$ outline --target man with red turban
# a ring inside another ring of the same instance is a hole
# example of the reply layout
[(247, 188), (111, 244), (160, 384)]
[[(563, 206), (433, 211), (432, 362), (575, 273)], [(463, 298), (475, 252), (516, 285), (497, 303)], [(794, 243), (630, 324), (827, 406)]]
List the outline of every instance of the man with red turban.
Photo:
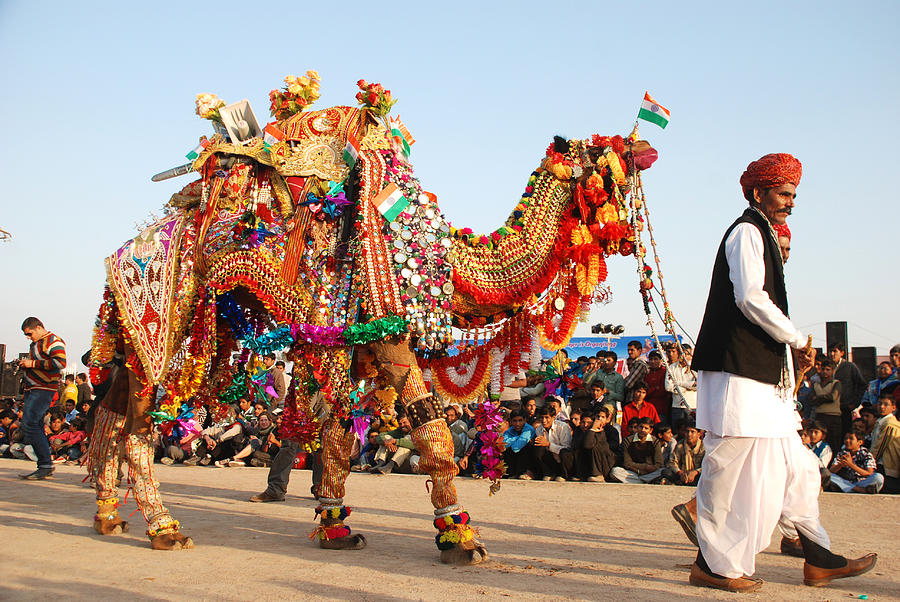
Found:
[(717, 252), (706, 309), (690, 367), (698, 373), (697, 427), (706, 431), (703, 475), (698, 486), (696, 532), (700, 550), (689, 577), (692, 584), (731, 591), (755, 591), (763, 582), (753, 578), (756, 554), (768, 547), (775, 525), (797, 532), (805, 559), (804, 584), (823, 585), (834, 579), (861, 574), (875, 566), (875, 553), (853, 561), (830, 552), (830, 539), (820, 523), (817, 499), (821, 479), (815, 457), (804, 447), (797, 432), (800, 427), (794, 401), (794, 371), (790, 348), (798, 349), (801, 370), (812, 364), (814, 353), (807, 350), (807, 338), (789, 320), (782, 259), (774, 228), (782, 228), (795, 205), (796, 189), (803, 171), (800, 162), (789, 154), (769, 154), (750, 164), (739, 180), (749, 206), (727, 230)]
[(784, 224), (773, 224), (773, 228), (776, 234), (777, 241), (781, 252), (783, 264), (786, 264), (789, 258), (790, 252), (791, 233), (789, 228), (786, 223)]

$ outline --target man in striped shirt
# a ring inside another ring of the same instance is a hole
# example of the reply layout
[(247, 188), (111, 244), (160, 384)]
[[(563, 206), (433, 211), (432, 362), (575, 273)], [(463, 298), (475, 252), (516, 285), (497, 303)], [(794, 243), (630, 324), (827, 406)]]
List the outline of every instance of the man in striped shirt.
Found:
[(44, 418), (48, 411), (54, 394), (57, 390), (60, 377), (66, 365), (66, 354), (65, 343), (57, 336), (46, 330), (42, 322), (36, 317), (29, 317), (22, 323), (22, 331), (32, 342), (30, 348), (30, 357), (20, 361), (19, 366), (25, 370), (24, 378), (25, 392), (24, 398), (23, 429), (27, 442), (31, 444), (37, 457), (37, 471), (19, 476), (24, 479), (42, 480), (52, 475), (54, 468), (51, 457), (49, 442), (44, 430)]

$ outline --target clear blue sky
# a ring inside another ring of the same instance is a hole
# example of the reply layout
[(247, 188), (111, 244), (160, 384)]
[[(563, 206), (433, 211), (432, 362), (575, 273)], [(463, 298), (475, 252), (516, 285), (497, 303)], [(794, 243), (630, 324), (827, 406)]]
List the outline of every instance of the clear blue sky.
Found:
[[(151, 184), (150, 175), (184, 162), (184, 155), (210, 127), (192, 113), (195, 93), (212, 92), (231, 102), (248, 97), (261, 121), (268, 120), (267, 95), (285, 76), (316, 68), (323, 78), (319, 107), (353, 103), (357, 78), (383, 82), (400, 102), (394, 107), (417, 139), (411, 156), (418, 176), (454, 225), (490, 232), (505, 220), (554, 133), (576, 138), (629, 132), (645, 89), (671, 110), (673, 120), (665, 132), (648, 123), (641, 128), (661, 156), (644, 180), (672, 306), (681, 323), (694, 335), (702, 317), (713, 256), (724, 230), (744, 207), (737, 181), (747, 163), (768, 152), (792, 152), (805, 166), (797, 206), (789, 223), (795, 236), (787, 273), (792, 319), (823, 343), (826, 320), (848, 320), (852, 345), (876, 345), (881, 353), (900, 339), (896, 308), (900, 285), (896, 276), (898, 121), (893, 113), (900, 89), (899, 7), (897, 2), (871, 2), (641, 3), (392, 3), (348, 2), (232, 3), (18, 2), (0, 1), (0, 108), (4, 117), (0, 227), (12, 233), (12, 242), (0, 243), (0, 338), (14, 353), (27, 348), (19, 327), (24, 316), (36, 315), (68, 342), (73, 356), (87, 350), (104, 280), (103, 258), (135, 234), (135, 224), (155, 213), (190, 177)], [(617, 257), (609, 263), (614, 302), (594, 312), (591, 320), (624, 324), (632, 334), (646, 333), (632, 258)]]

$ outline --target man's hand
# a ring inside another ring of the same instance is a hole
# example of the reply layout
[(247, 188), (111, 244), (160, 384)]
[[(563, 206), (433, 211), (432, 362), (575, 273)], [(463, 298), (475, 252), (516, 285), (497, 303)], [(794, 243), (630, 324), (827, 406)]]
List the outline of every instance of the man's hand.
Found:
[(685, 482), (692, 483), (696, 481), (699, 476), (699, 471), (695, 470), (692, 470), (687, 472), (684, 476)]
[(384, 445), (387, 450), (391, 452), (396, 452), (398, 448), (395, 440), (389, 440), (384, 442)]
[(458, 465), (460, 469), (460, 470), (464, 470), (467, 468), (468, 462), (468, 456), (464, 456), (459, 460)]
[(543, 435), (542, 435), (535, 437), (534, 444), (536, 446), (545, 447), (549, 447), (549, 442), (547, 438)]

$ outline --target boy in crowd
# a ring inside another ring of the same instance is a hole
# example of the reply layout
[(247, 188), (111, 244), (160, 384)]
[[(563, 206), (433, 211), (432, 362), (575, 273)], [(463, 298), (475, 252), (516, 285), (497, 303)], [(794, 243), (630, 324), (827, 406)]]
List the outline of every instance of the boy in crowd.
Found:
[(525, 480), (532, 480), (534, 475), (532, 470), (533, 460), (534, 441), (536, 437), (536, 430), (526, 422), (524, 413), (519, 409), (510, 413), (509, 421), (510, 427), (504, 432), (503, 436), (506, 447), (503, 455), (507, 468), (507, 477)]
[(879, 410), (883, 416), (879, 421), (879, 427), (878, 436), (875, 440), (872, 448), (875, 459), (878, 466), (884, 474), (884, 493), (900, 493), (900, 420), (896, 418), (897, 403), (891, 394), (882, 392), (879, 397), (878, 403)]
[(657, 440), (657, 445), (661, 448), (662, 458), (662, 466), (668, 466), (669, 465), (675, 449), (678, 443), (670, 426), (662, 423), (657, 423), (653, 429), (654, 436)]
[(645, 382), (641, 381), (634, 385), (631, 392), (632, 396), (632, 401), (626, 405), (623, 411), (623, 422), (627, 424), (633, 418), (647, 418), (651, 420), (651, 424), (655, 424), (660, 422), (660, 418), (656, 409), (654, 406), (646, 402), (646, 397), (648, 388)]
[(826, 440), (828, 429), (823, 423), (816, 421), (807, 429), (810, 441), (810, 448), (819, 460), (820, 467), (827, 468), (830, 464), (833, 457), (833, 450)]
[(833, 361), (825, 358), (822, 362), (821, 375), (821, 383), (813, 383), (813, 393), (811, 397), (811, 402), (816, 408), (816, 419), (827, 428), (826, 435), (827, 440), (832, 449), (839, 449), (841, 445), (841, 431), (842, 427), (841, 410), (841, 394), (842, 386), (840, 382), (834, 378), (834, 371), (835, 365)]
[(86, 423), (85, 418), (75, 417), (57, 434), (48, 437), (52, 449), (56, 457), (54, 462), (68, 462), (73, 463), (82, 456), (85, 450), (85, 443), (87, 436), (84, 428)]
[(544, 407), (537, 412), (541, 422), (536, 428), (536, 436), (534, 442), (535, 469), (539, 474), (535, 475), (545, 481), (553, 480), (562, 481), (573, 474), (573, 465), (574, 459), (571, 453), (572, 433), (570, 426), (566, 423), (555, 419)]
[(374, 456), (378, 449), (379, 445), (377, 439), (379, 433), (375, 430), (370, 429), (367, 434), (366, 439), (366, 444), (360, 448), (358, 455), (355, 458), (351, 457), (352, 462), (351, 471), (356, 472), (363, 471), (367, 471), (375, 462)]
[(610, 476), (613, 480), (624, 483), (650, 483), (660, 478), (662, 474), (662, 450), (656, 445), (656, 441), (652, 435), (653, 421), (648, 417), (638, 419), (637, 426), (638, 430), (634, 435), (626, 439), (624, 443), (624, 467), (617, 466), (612, 469)]
[(695, 424), (689, 423), (684, 441), (678, 443), (667, 468), (664, 472), (664, 479), (677, 485), (685, 485), (696, 486), (700, 478), (705, 450), (701, 436), (702, 432), (696, 428)]
[(11, 409), (4, 409), (0, 414), (0, 457), (6, 456), (11, 444), (10, 435), (10, 431), (12, 430), (12, 426), (16, 419), (16, 415)]
[(680, 350), (677, 345), (673, 344), (665, 348), (668, 360), (668, 375), (665, 381), (666, 390), (672, 394), (672, 405), (670, 417), (671, 425), (677, 429), (689, 420), (692, 412), (696, 413), (697, 389), (697, 376), (685, 362)]
[(856, 433), (851, 431), (844, 436), (844, 447), (831, 464), (831, 485), (830, 489), (834, 491), (864, 493), (877, 493), (883, 485), (884, 481), (883, 476), (876, 472), (876, 461), (872, 454), (862, 445), (862, 441)]
[(655, 349), (648, 354), (649, 368), (644, 381), (647, 386), (646, 402), (655, 408), (659, 417), (661, 422), (668, 422), (670, 408), (672, 401), (672, 394), (666, 389), (667, 371), (662, 362), (662, 355), (659, 350)]
[[(615, 464), (616, 460), (615, 454), (610, 448), (604, 427), (608, 424), (609, 414), (608, 408), (602, 407), (592, 416), (584, 415), (575, 451), (576, 469), (578, 476), (571, 479), (589, 482), (604, 482)], [(613, 430), (617, 437), (617, 431)]]
[(604, 382), (601, 380), (595, 380), (590, 386), (590, 390), (591, 396), (588, 407), (586, 409), (587, 412), (592, 414), (600, 407), (609, 403), (606, 400), (606, 388)]

